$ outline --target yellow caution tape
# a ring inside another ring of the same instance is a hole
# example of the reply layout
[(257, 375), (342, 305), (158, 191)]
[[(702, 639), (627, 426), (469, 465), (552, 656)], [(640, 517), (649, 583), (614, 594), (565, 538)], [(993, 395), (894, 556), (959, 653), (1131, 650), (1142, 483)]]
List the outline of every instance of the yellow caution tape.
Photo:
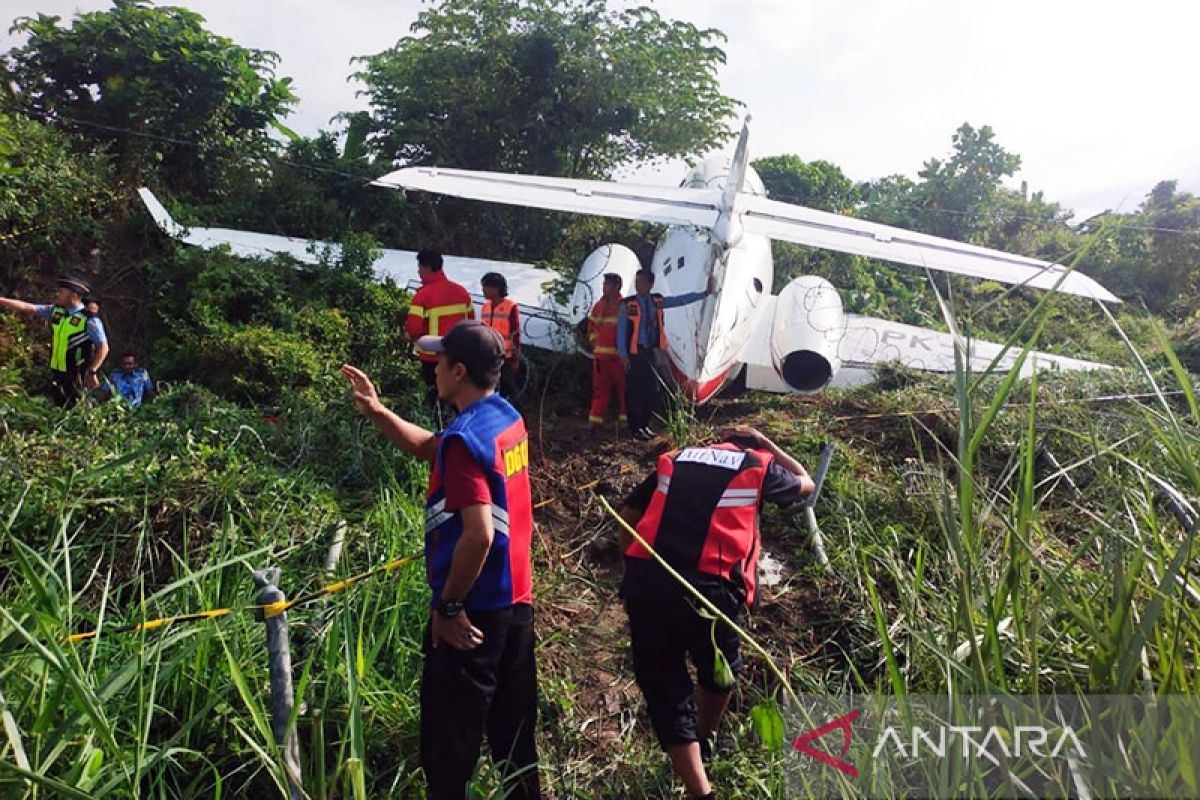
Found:
[[(272, 603), (251, 605), (240, 608), (217, 608), (175, 616), (153, 619), (133, 624), (104, 629), (106, 634), (131, 633), (155, 630), (176, 623), (197, 621), (216, 618), (232, 614), (238, 611), (261, 611), (265, 619), (281, 615), (291, 609), (343, 591), (368, 578), (394, 571), (423, 557), (421, 554), (396, 559), (360, 574), (327, 585), (316, 591), (292, 600), (277, 601)], [(101, 629), (68, 635), (66, 643), (74, 644), (100, 636)]]

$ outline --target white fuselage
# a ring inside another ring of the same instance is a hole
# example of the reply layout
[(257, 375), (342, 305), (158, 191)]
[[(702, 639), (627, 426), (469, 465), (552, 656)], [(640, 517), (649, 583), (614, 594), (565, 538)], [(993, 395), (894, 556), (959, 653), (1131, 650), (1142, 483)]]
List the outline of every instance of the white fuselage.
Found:
[[(770, 239), (746, 234), (733, 246), (727, 248), (715, 242), (711, 229), (692, 227), (671, 227), (659, 243), (650, 266), (655, 275), (654, 291), (668, 297), (695, 292), (708, 291), (703, 299), (678, 308), (667, 309), (664, 316), (671, 374), (684, 393), (696, 402), (706, 402), (736, 373), (772, 285), (773, 269)], [(722, 188), (730, 170), (728, 160), (710, 159), (690, 171), (682, 186), (694, 188)], [(760, 178), (748, 166), (743, 191), (753, 194), (765, 194)]]

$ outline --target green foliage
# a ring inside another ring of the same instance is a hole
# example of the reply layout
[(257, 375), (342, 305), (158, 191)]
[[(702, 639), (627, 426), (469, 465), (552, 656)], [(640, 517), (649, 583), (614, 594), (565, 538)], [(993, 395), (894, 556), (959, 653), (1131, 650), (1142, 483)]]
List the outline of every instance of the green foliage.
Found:
[[(123, 178), (137, 185), (153, 176), (169, 189), (198, 196), (208, 196), (233, 169), (248, 169), (253, 159), (275, 149), (268, 133), (295, 100), (288, 78), (275, 79), (273, 69), (279, 58), (273, 53), (244, 48), (205, 29), (201, 15), (180, 7), (154, 7), (144, 0), (115, 0), (112, 10), (78, 14), (69, 27), (61, 27), (59, 17), (42, 14), (18, 19), (12, 30), (30, 37), (24, 45), (11, 50), (6, 59), (21, 103), (35, 114), (76, 121), (89, 141), (111, 153)], [(148, 136), (140, 137), (113, 130), (131, 128)]]
[[(268, 796), (278, 775), (266, 726), (267, 666), (260, 627), (249, 613), (138, 635), (106, 635), (85, 644), (67, 645), (64, 634), (207, 608), (244, 606), (255, 601), (248, 570), (272, 564), (283, 568), (283, 586), (295, 595), (321, 586), (324, 551), (333, 530), (351, 520), (343, 574), (363, 571), (381, 560), (420, 551), (414, 487), (424, 473), (376, 436), (365, 447), (385, 461), (373, 465), (384, 484), (360, 482), (355, 501), (340, 501), (332, 478), (355, 457), (347, 449), (354, 412), (344, 393), (316, 412), (337, 437), (339, 446), (293, 454), (312, 420), (297, 414), (272, 425), (197, 388), (179, 385), (136, 413), (119, 404), (78, 408), (68, 416), (13, 391), (11, 370), (0, 366), (0, 418), (15, 434), (0, 438), (0, 687), (6, 749), (16, 738), (49, 796), (128, 797)], [(341, 595), (332, 602), (291, 612), (293, 657), (298, 668), (300, 699), (328, 713), (304, 716), (306, 788), (325, 797), (334, 793), (346, 770), (341, 743), (351, 729), (340, 709), (370, 701), (373, 731), (394, 731), (408, 719), (419, 671), (419, 654), (409, 640), (427, 612), (423, 573), (418, 564)], [(383, 734), (357, 754), (404, 767), (404, 778), (367, 771), (372, 797), (386, 793), (385, 785), (415, 783), (416, 742)], [(29, 787), (7, 770), (0, 774), (0, 795), (20, 797)], [(348, 636), (361, 655), (353, 669), (341, 657)], [(364, 488), (383, 489), (358, 501)]]
[(283, 159), (272, 163), (266, 177), (250, 170), (231, 180), (229, 191), (217, 201), (192, 208), (190, 213), (207, 224), (224, 224), (231, 227), (322, 240), (337, 240), (348, 231), (365, 232), (394, 245), (411, 249), (418, 218), (402, 193), (379, 188), (364, 188), (367, 183), (390, 169), (390, 163), (370, 159), (365, 152), (364, 138), (369, 120), (363, 111), (349, 116), (345, 145), (339, 150), (336, 134), (324, 131), (312, 138), (298, 137), (288, 142)]
[(793, 154), (756, 159), (752, 164), (762, 180), (770, 198), (785, 202), (837, 213), (846, 213), (852, 211), (860, 201), (860, 188), (835, 165), (825, 161), (806, 162)]
[(1095, 275), (1123, 295), (1141, 300), (1152, 310), (1178, 320), (1186, 318), (1200, 308), (1200, 280), (1195, 269), (1200, 262), (1200, 198), (1178, 190), (1177, 181), (1159, 182), (1147, 196), (1137, 211), (1131, 214), (1106, 213), (1089, 220), (1087, 228), (1098, 232), (1104, 244), (1097, 252), (1093, 269)]
[(115, 198), (111, 185), (112, 171), (103, 158), (74, 152), (74, 141), (65, 133), (24, 117), (0, 114), (0, 261), (6, 265), (0, 280), (0, 294), (15, 290), (18, 284), (40, 271), (51, 271), (78, 264), (104, 235), (100, 212), (109, 210)]
[(371, 371), (384, 391), (397, 392), (414, 377), (416, 366), (396, 354), (408, 299), (395, 285), (376, 283), (369, 267), (379, 253), (370, 237), (350, 236), (337, 253), (324, 254), (324, 264), (300, 270), (287, 259), (267, 261), (239, 259), (219, 253), (181, 248), (151, 270), (156, 306), (161, 321), (150, 359), (162, 378), (200, 382), (226, 397), (242, 402), (275, 406), (291, 392), (305, 389), (324, 394), (342, 389), (337, 370), (343, 363), (356, 363)]
[[(720, 32), (669, 19), (646, 7), (610, 11), (606, 0), (446, 0), (420, 13), (409, 35), (385, 51), (358, 59), (372, 111), (369, 146), (381, 163), (424, 164), (586, 178), (606, 178), (620, 167), (707, 151), (732, 135), (727, 123), (738, 103), (720, 93), (716, 72), (725, 59)], [(421, 197), (418, 221), (424, 240), (451, 253), (536, 261), (557, 258), (561, 230), (570, 224), (569, 216), (533, 210), (496, 208), (454, 199)]]
[(375, 147), (382, 156), (403, 162), (581, 177), (606, 177), (619, 166), (704, 151), (728, 137), (727, 121), (737, 104), (720, 93), (715, 71), (724, 61), (720, 32), (665, 19), (649, 7), (610, 11), (605, 0), (446, 0), (421, 13), (408, 36), (386, 51), (359, 59), (365, 68), (357, 75), (367, 87), (373, 113)]

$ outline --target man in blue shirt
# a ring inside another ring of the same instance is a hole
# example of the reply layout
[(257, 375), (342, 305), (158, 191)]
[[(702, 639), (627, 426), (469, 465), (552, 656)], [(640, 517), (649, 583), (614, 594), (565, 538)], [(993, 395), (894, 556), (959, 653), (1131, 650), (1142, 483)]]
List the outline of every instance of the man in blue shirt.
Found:
[(38, 305), (11, 298), (0, 297), (0, 307), (32, 317), (37, 316), (50, 322), (52, 331), (52, 346), (50, 368), (52, 398), (57, 405), (64, 408), (72, 407), (86, 390), (100, 387), (99, 371), (109, 351), (105, 330), (99, 317), (89, 314), (85, 308), (82, 298), (92, 292), (89, 286), (84, 280), (74, 276), (63, 276), (58, 279), (55, 299), (52, 304)]
[(663, 315), (665, 309), (683, 306), (703, 298), (706, 292), (693, 292), (665, 298), (660, 294), (651, 292), (655, 278), (652, 270), (642, 269), (635, 274), (635, 295), (625, 298), (620, 305), (617, 324), (617, 346), (620, 359), (628, 374), (626, 391), (629, 431), (637, 438), (645, 440), (655, 436), (649, 426), (653, 415), (661, 409), (662, 399), (660, 389), (662, 381), (657, 368), (658, 353), (667, 347)]
[[(109, 382), (131, 407), (136, 408), (152, 399), (156, 391), (155, 386), (146, 369), (138, 366), (136, 356), (130, 352), (122, 354), (120, 361), (120, 369), (110, 373)], [(110, 393), (107, 386), (103, 391), (106, 399)]]

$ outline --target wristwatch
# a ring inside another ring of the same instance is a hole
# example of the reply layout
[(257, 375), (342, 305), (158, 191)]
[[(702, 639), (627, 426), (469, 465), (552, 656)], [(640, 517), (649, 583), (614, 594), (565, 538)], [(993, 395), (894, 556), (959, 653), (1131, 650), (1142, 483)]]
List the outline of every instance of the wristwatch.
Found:
[(451, 600), (447, 599), (440, 602), (435, 610), (444, 617), (449, 618), (453, 618), (463, 611), (464, 607), (464, 602), (457, 600)]

